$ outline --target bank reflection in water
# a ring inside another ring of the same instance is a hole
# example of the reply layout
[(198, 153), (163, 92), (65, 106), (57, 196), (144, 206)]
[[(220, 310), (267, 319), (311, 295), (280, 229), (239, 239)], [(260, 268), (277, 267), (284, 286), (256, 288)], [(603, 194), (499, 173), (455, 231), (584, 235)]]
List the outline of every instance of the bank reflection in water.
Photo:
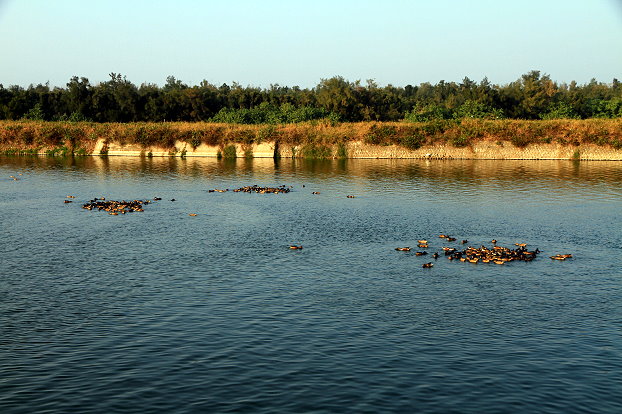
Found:
[(533, 188), (547, 187), (551, 194), (559, 196), (567, 192), (581, 191), (600, 192), (603, 198), (610, 192), (619, 196), (622, 182), (622, 163), (614, 161), (518, 160), (425, 160), (355, 159), (333, 160), (279, 159), (231, 159), (197, 158), (184, 159), (173, 157), (168, 158), (130, 157), (55, 157), (3, 156), (0, 161), (5, 167), (15, 170), (60, 169), (80, 169), (83, 173), (96, 175), (104, 179), (118, 177), (128, 174), (147, 174), (166, 175), (172, 178), (184, 179), (197, 178), (204, 179), (221, 178), (259, 181), (251, 184), (287, 184), (291, 181), (320, 181), (324, 178), (335, 178), (352, 184), (360, 191), (382, 191), (390, 193), (397, 189), (390, 184), (393, 178), (399, 187), (416, 183), (420, 186), (429, 186), (431, 191), (449, 191), (457, 185), (466, 186), (473, 192), (486, 191), (528, 191)]

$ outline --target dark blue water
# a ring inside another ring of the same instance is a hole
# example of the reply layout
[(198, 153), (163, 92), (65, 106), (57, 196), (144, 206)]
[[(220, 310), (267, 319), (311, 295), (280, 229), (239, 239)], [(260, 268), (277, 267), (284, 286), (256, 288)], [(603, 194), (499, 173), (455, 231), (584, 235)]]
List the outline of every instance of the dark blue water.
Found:
[[(358, 160), (338, 161), (248, 160), (101, 158), (76, 159), (5, 157), (0, 159), (0, 412), (7, 413), (255, 412), (622, 413), (622, 164), (558, 161), (414, 161)], [(533, 263), (514, 262), (504, 265), (463, 263), (439, 258), (431, 270), (420, 266), (433, 258), (414, 256), (417, 239), (428, 238), (430, 253), (465, 239), (477, 247), (495, 238), (502, 247), (521, 242), (544, 251)], [(145, 207), (145, 212), (115, 216), (79, 208), (85, 200), (104, 196), (110, 199), (164, 198)], [(208, 193), (208, 189), (254, 185), (293, 185), (289, 194)], [(572, 253), (575, 258), (560, 262), (547, 258), (556, 253)], [(459, 238), (450, 244), (437, 237), (442, 232)], [(412, 253), (393, 250), (401, 245), (414, 247)], [(304, 250), (289, 250), (289, 244), (302, 244)], [(64, 204), (67, 194), (76, 196), (74, 203)]]

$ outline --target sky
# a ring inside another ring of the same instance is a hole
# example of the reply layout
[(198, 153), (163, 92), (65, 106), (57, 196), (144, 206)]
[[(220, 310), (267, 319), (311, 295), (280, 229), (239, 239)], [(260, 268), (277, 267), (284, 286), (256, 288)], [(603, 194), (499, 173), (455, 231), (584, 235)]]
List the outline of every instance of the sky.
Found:
[(73, 75), (87, 77), (93, 85), (108, 80), (111, 72), (122, 74), (135, 84), (148, 83), (163, 85), (170, 74), (188, 85), (197, 85), (204, 80), (217, 85), (236, 82), (244, 86), (269, 87), (272, 83), (288, 86), (313, 87), (326, 77), (341, 76), (351, 81), (373, 79), (380, 85), (417, 85), (424, 82), (460, 81), (466, 76), (478, 82), (486, 76), (494, 84), (508, 84), (533, 69), (548, 74), (554, 81), (588, 83), (592, 78), (609, 84), (614, 78), (622, 79), (622, 0), (409, 0), (230, 0), (226, 1), (198, 0), (0, 0), (0, 83), (6, 86), (45, 83), (63, 87)]

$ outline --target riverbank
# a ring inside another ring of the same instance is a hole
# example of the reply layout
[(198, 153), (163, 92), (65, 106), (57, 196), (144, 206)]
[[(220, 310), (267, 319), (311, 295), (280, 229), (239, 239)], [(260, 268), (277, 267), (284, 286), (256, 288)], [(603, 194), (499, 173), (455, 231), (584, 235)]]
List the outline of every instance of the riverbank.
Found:
[(200, 123), (136, 123), (126, 124), (77, 122), (0, 121), (0, 153), (9, 154), (160, 156), (244, 158), (271, 157), (318, 158), (424, 158), (447, 159), (551, 159), (622, 160), (622, 119), (557, 120), (541, 121), (463, 119), (420, 123), (399, 122), (391, 123), (341, 123), (319, 122), (279, 125), (243, 125)]

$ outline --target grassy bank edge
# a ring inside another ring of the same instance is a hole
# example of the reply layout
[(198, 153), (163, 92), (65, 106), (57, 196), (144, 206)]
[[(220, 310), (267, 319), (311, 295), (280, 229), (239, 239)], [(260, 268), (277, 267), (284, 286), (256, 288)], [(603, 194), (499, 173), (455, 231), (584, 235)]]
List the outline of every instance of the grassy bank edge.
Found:
[[(152, 147), (168, 148), (174, 155), (176, 142), (186, 142), (193, 150), (201, 145), (218, 146), (225, 158), (234, 143), (250, 149), (253, 145), (270, 142), (279, 145), (298, 146), (300, 157), (315, 158), (347, 158), (346, 144), (350, 142), (362, 142), (369, 145), (383, 146), (394, 145), (413, 150), (426, 146), (445, 145), (461, 148), (470, 146), (480, 141), (494, 142), (500, 145), (508, 143), (520, 149), (533, 144), (559, 144), (565, 146), (578, 146), (586, 143), (622, 151), (622, 119), (554, 120), (539, 121), (462, 119), (458, 120), (440, 120), (420, 123), (394, 122), (332, 123), (325, 121), (277, 125), (251, 125), (204, 123), (111, 123), (20, 121), (0, 121), (0, 152), (5, 154), (92, 155), (97, 142), (103, 140), (105, 144), (133, 145), (146, 149)], [(105, 154), (105, 145), (100, 153)]]

